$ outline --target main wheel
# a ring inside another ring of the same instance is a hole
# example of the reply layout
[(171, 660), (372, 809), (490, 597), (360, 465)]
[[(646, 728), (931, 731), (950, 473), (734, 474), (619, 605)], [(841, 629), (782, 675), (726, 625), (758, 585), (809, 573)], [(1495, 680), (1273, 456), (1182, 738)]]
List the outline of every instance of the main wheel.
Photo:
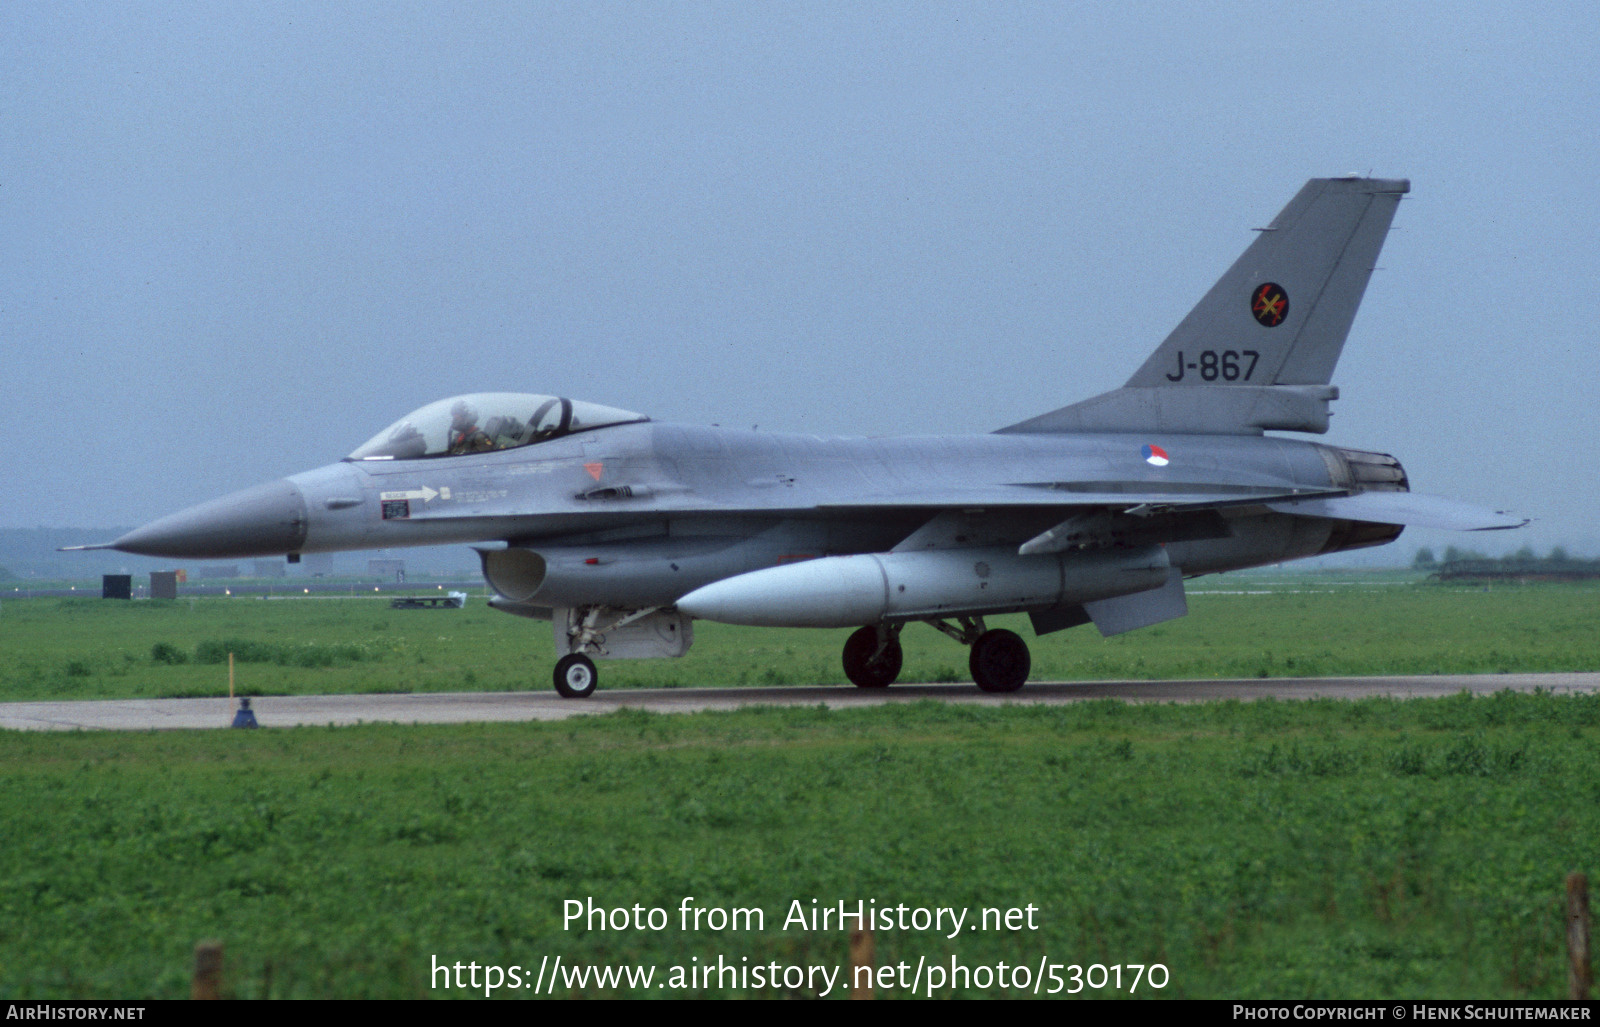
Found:
[(596, 667), (590, 658), (580, 653), (573, 653), (563, 657), (557, 662), (554, 672), (554, 687), (563, 698), (585, 698), (592, 694), (596, 687), (598, 678)]
[(858, 629), (850, 636), (843, 649), (843, 666), (848, 679), (858, 687), (869, 688), (886, 687), (896, 679), (903, 665), (903, 651), (897, 638), (891, 637), (881, 653), (872, 659), (879, 647), (878, 628), (871, 626)]
[(1031, 666), (1031, 657), (1025, 641), (1015, 633), (1004, 629), (993, 629), (981, 634), (971, 647), (969, 665), (975, 683), (984, 691), (997, 693), (1017, 691), (1026, 682)]

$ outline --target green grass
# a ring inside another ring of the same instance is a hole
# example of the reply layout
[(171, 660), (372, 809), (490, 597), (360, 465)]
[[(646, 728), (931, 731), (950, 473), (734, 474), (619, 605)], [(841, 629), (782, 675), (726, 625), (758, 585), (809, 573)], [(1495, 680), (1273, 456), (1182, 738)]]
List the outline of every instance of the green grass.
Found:
[[(554, 658), (550, 626), (490, 611), (476, 595), (463, 611), (391, 611), (383, 598), (210, 598), (124, 602), (90, 599), (10, 599), (0, 605), (0, 700), (226, 695), (226, 651), (236, 652), (237, 688), (247, 694), (546, 689)], [(1481, 589), (1411, 583), (1399, 575), (1225, 575), (1192, 582), (1189, 617), (1106, 640), (1088, 626), (1034, 640), (1024, 617), (993, 618), (1030, 638), (1035, 680), (1060, 680), (1470, 673), (1600, 669), (1600, 587), (1535, 585)], [(847, 631), (736, 628), (700, 622), (691, 654), (680, 660), (614, 661), (601, 665), (603, 688), (844, 683), (839, 654)], [(967, 681), (966, 650), (923, 625), (911, 625), (902, 636), (907, 658), (902, 681)]]
[[(847, 959), (845, 935), (780, 927), (792, 899), (967, 907), (1038, 906), (1038, 930), (941, 934), (880, 931), (878, 964), (959, 958), (965, 963), (1163, 963), (1171, 973), (1166, 997), (1559, 997), (1565, 989), (1562, 877), (1600, 852), (1600, 697), (1502, 694), (1441, 700), (980, 708), (926, 702), (844, 711), (775, 708), (683, 717), (627, 712), (555, 723), (151, 733), (0, 734), (0, 993), (10, 997), (182, 997), (194, 943), (208, 937), (227, 944), (226, 989), (237, 996), (420, 997), (429, 992), (430, 959), (535, 967), (544, 955), (572, 962), (680, 964), (717, 959), (839, 964)], [(765, 931), (564, 931), (562, 901), (675, 909), (685, 895), (702, 905), (763, 908)]]
[[(986, 708), (925, 703), (843, 711), (774, 708), (677, 717), (631, 712), (552, 723), (148, 733), (0, 734), (0, 993), (8, 997), (182, 997), (195, 942), (213, 936), (227, 943), (227, 989), (237, 996), (458, 996), (429, 990), (430, 959), (535, 967), (540, 959), (667, 966), (711, 960), (842, 964), (844, 934), (781, 928), (792, 899), (965, 907), (1040, 907), (1037, 932), (879, 933), (878, 963), (1164, 963), (1172, 978), (1163, 995), (1197, 997), (1559, 997), (1565, 987), (1561, 880), (1600, 852), (1600, 697), (1505, 694), (1447, 700)], [(223, 694), (229, 650), (245, 693), (548, 688), (550, 627), (489, 611), (476, 599), (463, 611), (394, 611), (367, 599), (5, 600), (0, 610), (0, 699)], [(1398, 576), (1257, 575), (1193, 582), (1190, 617), (1107, 641), (1085, 628), (1033, 640), (1035, 680), (1597, 669), (1600, 660), (1600, 589), (1564, 586), (1469, 589), (1411, 584)], [(603, 687), (838, 682), (843, 631), (772, 631), (701, 624), (689, 658), (603, 664)], [(675, 909), (685, 895), (704, 906), (763, 908), (768, 924), (758, 933), (563, 931), (563, 900)], [(908, 627), (906, 680), (965, 680), (965, 650), (925, 627)]]

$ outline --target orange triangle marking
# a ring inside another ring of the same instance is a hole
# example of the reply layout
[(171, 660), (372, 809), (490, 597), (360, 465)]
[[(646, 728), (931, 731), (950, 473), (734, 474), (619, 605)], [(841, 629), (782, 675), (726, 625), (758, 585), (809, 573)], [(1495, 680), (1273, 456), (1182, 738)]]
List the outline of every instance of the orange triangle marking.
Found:
[(597, 462), (583, 464), (584, 468), (591, 476), (594, 480), (599, 481), (601, 477), (603, 469), (603, 463)]

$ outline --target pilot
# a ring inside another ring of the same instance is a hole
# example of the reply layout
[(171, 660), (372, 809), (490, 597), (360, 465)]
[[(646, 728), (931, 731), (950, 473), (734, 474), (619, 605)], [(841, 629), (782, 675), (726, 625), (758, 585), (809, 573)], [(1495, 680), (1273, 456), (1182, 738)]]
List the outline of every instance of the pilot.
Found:
[(452, 419), (449, 434), (449, 454), (453, 455), (485, 451), (492, 448), (492, 442), (486, 433), (476, 425), (476, 412), (464, 401), (457, 401), (451, 408)]

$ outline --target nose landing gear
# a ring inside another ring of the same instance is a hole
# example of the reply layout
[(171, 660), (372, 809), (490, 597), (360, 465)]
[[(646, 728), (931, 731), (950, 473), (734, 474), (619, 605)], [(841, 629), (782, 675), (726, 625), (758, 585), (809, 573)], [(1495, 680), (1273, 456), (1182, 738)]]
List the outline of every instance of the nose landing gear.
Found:
[(558, 660), (554, 672), (554, 687), (563, 698), (585, 698), (592, 694), (597, 686), (598, 676), (594, 662), (587, 656), (581, 653), (571, 653)]

